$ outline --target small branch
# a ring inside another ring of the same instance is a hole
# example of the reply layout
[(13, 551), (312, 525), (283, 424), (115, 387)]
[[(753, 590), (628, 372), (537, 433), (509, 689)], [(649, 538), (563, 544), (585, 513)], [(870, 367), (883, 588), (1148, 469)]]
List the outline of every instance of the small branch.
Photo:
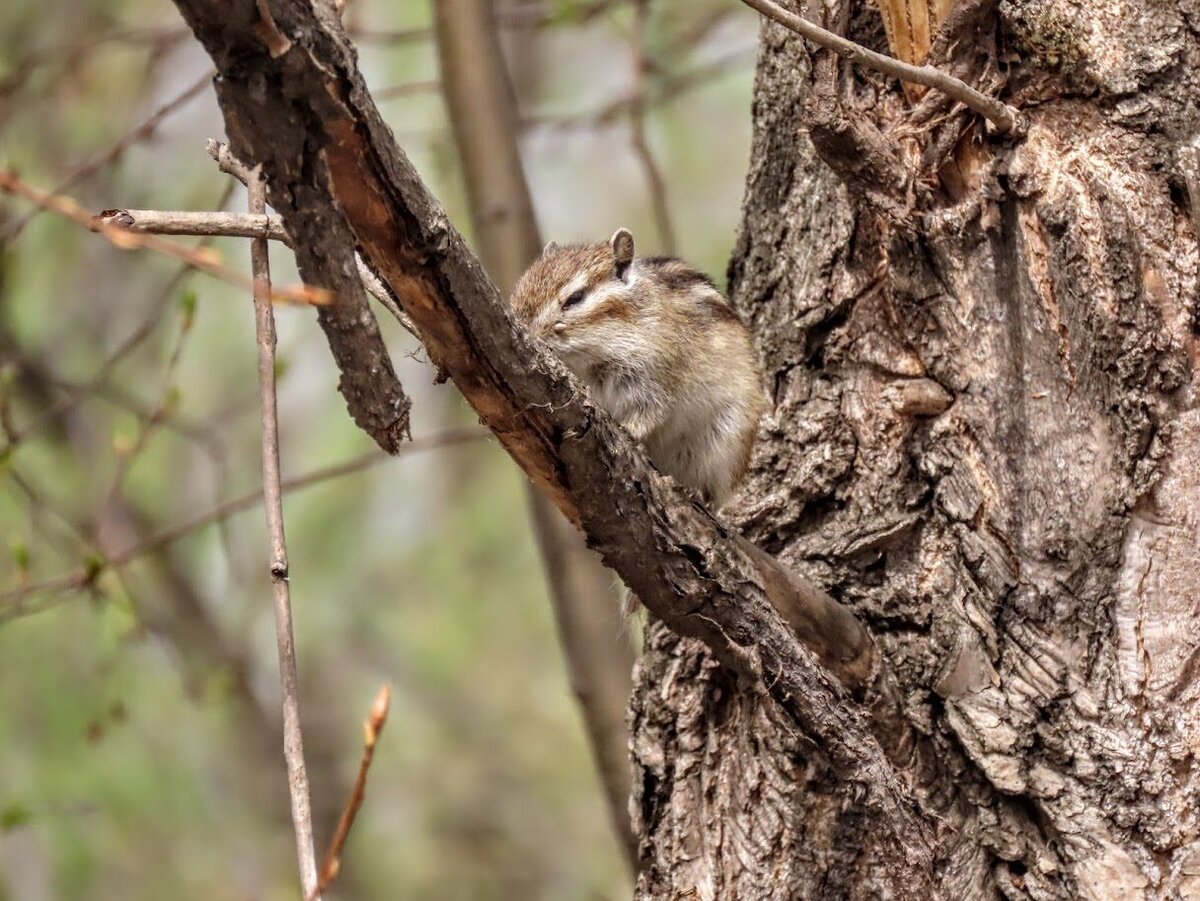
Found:
[[(397, 300), (378, 277), (365, 264), (360, 254), (356, 253), (355, 260), (359, 276), (365, 289), (414, 337), (420, 338), (410, 318), (402, 310)], [(225, 143), (210, 139), (206, 142), (207, 153), (217, 162), (219, 170), (232, 176), (246, 185), (250, 176), (248, 167), (236, 157)], [(279, 225), (284, 237), (279, 239), (292, 246), (291, 239), (281, 224)]]
[[(74, 200), (64, 195), (44, 192), (20, 180), (11, 170), (0, 169), (0, 191), (21, 197), (42, 209), (53, 212), (96, 232), (120, 249), (147, 249), (178, 260), (236, 286), (253, 289), (252, 281), (222, 265), (219, 255), (207, 248), (187, 248), (151, 235), (134, 233), (114, 224), (102, 221), (88, 213)], [(270, 299), (275, 302), (288, 302), (320, 306), (329, 303), (329, 292), (310, 286), (301, 286), (292, 288), (273, 289)]]
[[(173, 98), (158, 108), (148, 117), (121, 137), (107, 150), (89, 162), (78, 167), (57, 184), (51, 193), (55, 195), (61, 194), (117, 160), (131, 147), (151, 137), (161, 122), (202, 93), (211, 83), (214, 74), (213, 70), (208, 70)], [(4, 236), (9, 241), (15, 239), (34, 217), (37, 213), (31, 213), (13, 224)]]
[(227, 144), (210, 138), (206, 142), (206, 149), (211, 158), (217, 163), (219, 170), (234, 177), (244, 185), (248, 186), (252, 176), (250, 168), (235, 156)]
[(831, 50), (849, 61), (905, 81), (937, 89), (976, 112), (994, 124), (1001, 132), (1019, 136), (1025, 130), (1025, 118), (1018, 110), (982, 93), (958, 79), (928, 65), (914, 66), (868, 49), (839, 35), (830, 32), (769, 0), (741, 0), (766, 17), (824, 48)]
[[(302, 889), (305, 897), (318, 897), (316, 864), (312, 831), (309, 791), (300, 722), (298, 678), (294, 644), (288, 575), (289, 569), (283, 519), (275, 377), (276, 332), (271, 298), (268, 245), (265, 238), (255, 238), (251, 246), (262, 426), (262, 457), (264, 502), (271, 547), (270, 574), (273, 591), (282, 698), (284, 735), (284, 753)], [(247, 184), (250, 214), (265, 215), (265, 187), (259, 178), (251, 178)]]
[(646, 101), (648, 60), (645, 48), (645, 42), (648, 14), (648, 0), (634, 0), (634, 20), (630, 37), (632, 54), (633, 86), (629, 101), (631, 143), (645, 175), (655, 222), (662, 248), (669, 256), (677, 253), (675, 232), (669, 209), (665, 179), (650, 147), (646, 132)]
[(343, 809), (328, 850), (323, 860), (317, 885), (313, 893), (305, 897), (310, 901), (324, 892), (336, 878), (341, 869), (341, 856), (350, 831), (365, 797), (366, 779), (372, 762), (377, 740), (385, 724), (389, 710), (391, 689), (386, 683), (379, 690), (364, 724), (364, 747), (353, 789)]
[(258, 238), (279, 241), (290, 246), (291, 240), (279, 220), (267, 215), (257, 215), (229, 212), (139, 210), (135, 209), (107, 209), (98, 214), (97, 218), (101, 223), (136, 233), (199, 236)]

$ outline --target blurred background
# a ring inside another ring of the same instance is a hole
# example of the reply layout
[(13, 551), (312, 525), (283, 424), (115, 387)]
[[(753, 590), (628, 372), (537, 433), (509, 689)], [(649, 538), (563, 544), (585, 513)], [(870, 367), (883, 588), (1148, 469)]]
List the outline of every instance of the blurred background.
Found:
[[(295, 898), (295, 858), (279, 744), (278, 677), (262, 508), (254, 324), (247, 292), (145, 252), (123, 252), (76, 224), (0, 194), (0, 867), (0, 899)], [(518, 470), (480, 428), (451, 385), (439, 385), (415, 341), (381, 310), (380, 321), (413, 408), (414, 444), (395, 459), (382, 459), (347, 416), (326, 342), (309, 309), (279, 308), (280, 429), (285, 479), (313, 478), (285, 495), (305, 735), (319, 846), (323, 848), (359, 761), (362, 719), (379, 684), (393, 684), (392, 710), (333, 897), (461, 899), (615, 899), (629, 896), (629, 877), (611, 828), (564, 667)], [(737, 219), (749, 141), (749, 104), (757, 26), (754, 15), (732, 0), (660, 0), (637, 14), (628, 0), (506, 2), (496, 12), (518, 100), (522, 155), (544, 236), (558, 240), (603, 240), (622, 224), (634, 229), (640, 253), (677, 251), (722, 282)], [(208, 60), (166, 0), (9, 0), (0, 6), (0, 162), (31, 184), (76, 198), (85, 208), (245, 210), (245, 193), (206, 156), (204, 139), (223, 136)], [(471, 238), (463, 185), (439, 87), (430, 0), (351, 0), (344, 11), (375, 98), (398, 139), (459, 228)], [(226, 265), (249, 272), (245, 241), (214, 239)], [(277, 283), (298, 279), (288, 250), (271, 248)]]

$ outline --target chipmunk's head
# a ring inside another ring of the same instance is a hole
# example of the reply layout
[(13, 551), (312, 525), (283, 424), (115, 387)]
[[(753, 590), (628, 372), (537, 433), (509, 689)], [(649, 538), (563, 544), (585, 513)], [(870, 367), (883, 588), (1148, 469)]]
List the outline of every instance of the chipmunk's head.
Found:
[(571, 368), (578, 370), (637, 353), (631, 342), (638, 342), (643, 330), (641, 320), (647, 316), (647, 297), (636, 289), (639, 276), (634, 255), (634, 241), (630, 232), (623, 228), (616, 231), (608, 243), (560, 246), (551, 242), (516, 284), (511, 300), (511, 309), (531, 332), (551, 345)]

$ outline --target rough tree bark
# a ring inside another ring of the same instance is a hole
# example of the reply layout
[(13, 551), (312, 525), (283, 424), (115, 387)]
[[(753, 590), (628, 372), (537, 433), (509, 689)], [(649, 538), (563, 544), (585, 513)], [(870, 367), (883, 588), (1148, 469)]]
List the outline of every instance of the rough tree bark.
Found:
[[(1199, 355), (1196, 233), (1177, 157), (1199, 128), (1200, 5), (1192, 0), (1115, 4), (1102, 0), (961, 0), (935, 40), (930, 61), (1022, 108), (1031, 124), (1023, 140), (1004, 142), (930, 92), (909, 104), (898, 86), (850, 69), (775, 25), (765, 25), (755, 91), (752, 159), (730, 279), (736, 304), (753, 328), (776, 404), (735, 516), (748, 535), (824, 586), (866, 621), (898, 680), (907, 718), (921, 738), (910, 778), (923, 807), (942, 817), (938, 896), (969, 899), (1179, 899), (1200, 897), (1196, 752), (1200, 734), (1200, 422), (1194, 372)], [(878, 830), (818, 748), (800, 739), (761, 696), (741, 689), (698, 642), (652, 627), (635, 691), (635, 787), (644, 860), (637, 898), (765, 899), (902, 897), (875, 862)], [(865, 2), (786, 4), (879, 51), (887, 47), (878, 10)]]
[[(1078, 0), (961, 0), (931, 42), (930, 61), (1024, 110), (1030, 126), (1021, 139), (1000, 139), (934, 91), (915, 92), (855, 70), (773, 25), (765, 28), (754, 103), (755, 133), (744, 218), (730, 274), (736, 302), (754, 329), (775, 402), (736, 521), (757, 543), (836, 595), (845, 608), (807, 597), (828, 615), (793, 633), (771, 606), (781, 573), (655, 472), (628, 440), (503, 313), (495, 291), (378, 119), (330, 6), (295, 0), (175, 0), (222, 73), (217, 87), (235, 151), (260, 161), (306, 278), (339, 289), (355, 245), (404, 305), (430, 353), (516, 459), (637, 593), (654, 617), (633, 703), (640, 899), (1185, 898), (1200, 893), (1195, 754), (1199, 673), (1200, 416), (1194, 395), (1198, 245), (1176, 154), (1196, 129), (1200, 18), (1195, 0), (1128, 4)], [(804, 14), (881, 51), (887, 44), (877, 8), (856, 0), (813, 1)], [(831, 638), (863, 634), (846, 606), (872, 634), (844, 656)]]

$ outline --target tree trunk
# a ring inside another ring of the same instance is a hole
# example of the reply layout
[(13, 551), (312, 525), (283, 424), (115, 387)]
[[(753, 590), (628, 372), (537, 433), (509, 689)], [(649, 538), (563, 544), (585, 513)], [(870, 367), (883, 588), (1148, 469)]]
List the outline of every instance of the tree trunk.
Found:
[[(763, 428), (751, 478), (729, 516), (754, 540), (850, 606), (869, 627), (896, 680), (915, 745), (887, 750), (923, 807), (939, 819), (937, 893), (954, 899), (1200, 898), (1196, 749), (1200, 734), (1200, 421), (1193, 372), (1199, 351), (1196, 227), (1180, 162), (1188, 162), (1200, 95), (1200, 3), (1190, 0), (1114, 4), (1103, 0), (960, 0), (933, 41), (930, 62), (1021, 109), (1029, 119), (1024, 136), (1003, 139), (931, 90), (918, 95), (812, 48), (777, 25), (765, 25), (755, 91), (753, 150), (739, 237), (730, 270), (733, 300), (754, 332), (776, 411)], [(703, 645), (652, 622), (633, 700), (635, 813), (641, 842), (640, 899), (901, 898), (877, 863), (882, 825), (763, 690), (715, 663)], [(786, 5), (877, 50), (889, 47), (879, 11), (861, 0)]]

